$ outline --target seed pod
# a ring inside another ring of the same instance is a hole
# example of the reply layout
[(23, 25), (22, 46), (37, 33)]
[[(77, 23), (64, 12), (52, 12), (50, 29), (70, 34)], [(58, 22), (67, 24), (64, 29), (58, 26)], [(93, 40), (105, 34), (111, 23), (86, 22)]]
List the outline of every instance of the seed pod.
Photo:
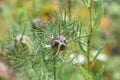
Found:
[(15, 41), (15, 46), (19, 53), (26, 54), (33, 54), (34, 51), (33, 50), (32, 44), (28, 36), (22, 35), (20, 34), (16, 36)]
[(35, 29), (39, 29), (43, 31), (44, 27), (44, 23), (40, 18), (36, 18), (32, 20), (32, 28)]
[(65, 36), (61, 35), (57, 36), (56, 36), (52, 38), (51, 42), (51, 46), (56, 53), (58, 50), (61, 51), (65, 49), (67, 45), (66, 39), (67, 39)]

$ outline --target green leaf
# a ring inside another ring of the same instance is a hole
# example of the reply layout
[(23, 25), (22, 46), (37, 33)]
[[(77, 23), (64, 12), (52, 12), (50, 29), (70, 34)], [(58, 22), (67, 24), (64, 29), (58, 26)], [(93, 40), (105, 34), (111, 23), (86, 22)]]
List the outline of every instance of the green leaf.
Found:
[(88, 7), (88, 3), (89, 5), (88, 1), (89, 0), (82, 0), (84, 4)]
[(87, 44), (85, 38), (81, 37), (80, 36), (80, 32), (77, 32), (77, 36), (79, 39), (78, 38), (78, 43), (82, 51), (86, 53), (87, 51)]
[(102, 0), (97, 0), (99, 1), (95, 1), (94, 4), (94, 22), (96, 24), (94, 24), (96, 28), (100, 23), (101, 19), (104, 13), (104, 9), (102, 4)]
[(95, 61), (97, 57), (98, 57), (102, 50), (102, 47), (101, 50), (100, 48), (94, 57), (93, 61)]
[(99, 70), (99, 74), (98, 72), (94, 78), (94, 80), (102, 80), (103, 76), (104, 66)]
[(83, 76), (84, 80), (92, 80), (92, 76), (90, 75), (86, 69), (81, 66), (79, 66), (79, 68), (81, 76)]
[(85, 80), (83, 76), (79, 73), (76, 71), (75, 72), (76, 80)]

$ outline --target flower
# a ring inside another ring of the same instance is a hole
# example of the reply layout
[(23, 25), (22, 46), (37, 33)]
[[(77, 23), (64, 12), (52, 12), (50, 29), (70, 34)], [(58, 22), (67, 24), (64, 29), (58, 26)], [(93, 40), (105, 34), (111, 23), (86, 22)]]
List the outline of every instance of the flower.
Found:
[(32, 28), (35, 29), (40, 28), (42, 31), (44, 28), (44, 23), (40, 18), (36, 18), (32, 20)]
[(65, 49), (67, 45), (67, 41), (66, 43), (67, 38), (66, 37), (62, 35), (58, 35), (58, 36), (53, 37), (51, 41), (51, 46), (55, 52), (59, 50), (60, 51)]
[[(33, 53), (33, 49), (32, 44), (28, 36), (22, 35), (20, 34), (16, 36), (15, 39), (15, 46), (18, 51), (18, 52), (22, 53), (26, 54), (27, 52), (29, 54)], [(24, 53), (24, 52), (25, 52), (25, 53)]]
[(22, 35), (18, 34), (20, 35), (17, 35), (15, 39), (18, 41), (20, 41), (22, 39)]

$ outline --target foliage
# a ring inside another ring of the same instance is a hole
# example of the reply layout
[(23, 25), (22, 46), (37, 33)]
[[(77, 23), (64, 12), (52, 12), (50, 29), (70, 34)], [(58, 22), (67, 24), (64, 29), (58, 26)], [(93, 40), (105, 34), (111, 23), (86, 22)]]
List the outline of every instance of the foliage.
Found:
[[(9, 58), (9, 64), (16, 69), (24, 79), (33, 80), (102, 80), (103, 68), (99, 71), (101, 72), (94, 73), (91, 65), (97, 58), (101, 51), (101, 48), (98, 52), (95, 57), (91, 57), (91, 51), (94, 50), (92, 43), (93, 41), (94, 34), (96, 29), (99, 25), (103, 14), (103, 9), (102, 0), (95, 1), (93, 0), (81, 0), (84, 2), (80, 4), (87, 6), (86, 7), (89, 12), (89, 20), (88, 22), (89, 26), (84, 25), (84, 23), (79, 19), (73, 19), (71, 14), (72, 8), (70, 5), (71, 1), (68, 3), (69, 7), (68, 11), (64, 10), (64, 7), (63, 10), (61, 5), (60, 9), (55, 11), (50, 9), (51, 8), (47, 8), (48, 11), (43, 12), (43, 13), (40, 11), (41, 7), (39, 4), (40, 3), (38, 0), (34, 0), (32, 3), (33, 7), (30, 14), (28, 11), (28, 8), (23, 6), (21, 7), (18, 6), (15, 10), (16, 13), (14, 18), (12, 15), (10, 16), (11, 20), (10, 28), (8, 41), (6, 43), (6, 52), (5, 56)], [(84, 55), (86, 60), (85, 61), (83, 65), (80, 63), (74, 63), (73, 61), (76, 59), (74, 55), (72, 59), (70, 57), (71, 54), (78, 55), (82, 54)], [(36, 22), (36, 18), (41, 19), (37, 21)], [(23, 5), (20, 2), (19, 3), (19, 5)], [(62, 49), (63, 46), (66, 49)], [(62, 2), (57, 1), (60, 3)]]

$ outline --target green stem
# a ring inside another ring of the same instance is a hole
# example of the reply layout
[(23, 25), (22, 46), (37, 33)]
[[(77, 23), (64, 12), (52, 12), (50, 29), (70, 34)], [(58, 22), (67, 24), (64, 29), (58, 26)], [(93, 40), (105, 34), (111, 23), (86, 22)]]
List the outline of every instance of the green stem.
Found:
[(68, 10), (69, 16), (69, 20), (71, 20), (71, 0), (68, 0)]
[(38, 72), (33, 66), (32, 64), (32, 68), (35, 72), (38, 77), (39, 80), (40, 80), (40, 77)]
[(60, 46), (62, 45), (59, 45), (58, 48), (57, 53), (56, 51), (54, 52), (53, 61), (54, 61), (53, 64), (53, 74), (54, 72), (53, 76), (54, 74), (54, 80), (56, 80), (56, 69), (57, 71), (56, 66), (56, 58), (60, 50)]
[(90, 21), (90, 30), (91, 28), (90, 33), (88, 37), (88, 41), (87, 45), (88, 43), (87, 52), (87, 62), (88, 68), (88, 72), (91, 73), (90, 62), (90, 53), (91, 47), (91, 43), (93, 32), (93, 17), (91, 16), (93, 16), (92, 12), (93, 8), (93, 0), (91, 0), (90, 5), (91, 6), (87, 9), (89, 9)]
[(88, 72), (91, 73), (90, 62), (90, 55), (91, 45), (91, 41), (92, 37), (93, 29), (91, 29), (90, 34), (88, 38), (88, 42), (87, 55), (87, 62), (88, 68)]
[[(56, 56), (54, 56), (53, 59), (53, 70), (54, 80), (56, 80)], [(53, 54), (56, 55), (56, 53)]]

